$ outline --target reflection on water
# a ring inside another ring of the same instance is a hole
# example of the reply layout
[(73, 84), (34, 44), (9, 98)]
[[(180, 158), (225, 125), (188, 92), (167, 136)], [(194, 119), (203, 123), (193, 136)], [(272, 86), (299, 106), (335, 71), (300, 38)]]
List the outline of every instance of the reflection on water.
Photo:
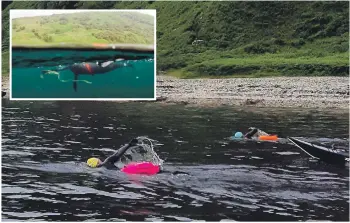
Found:
[[(255, 109), (251, 111), (238, 108), (194, 108), (175, 105), (164, 105), (147, 103), (67, 102), (50, 103), (12, 102), (3, 99), (2, 184), (3, 220), (68, 220), (72, 221), (85, 220), (127, 220), (131, 221), (158, 220), (178, 221), (197, 220), (217, 221), (222, 220), (263, 220), (267, 221), (326, 220), (340, 220), (345, 221), (349, 219), (349, 173), (347, 169), (314, 161), (297, 148), (285, 142), (280, 143), (247, 141), (232, 141), (227, 138), (235, 131), (245, 131), (250, 126), (256, 126), (270, 133), (275, 133), (282, 137), (291, 136), (301, 136), (312, 139), (320, 138), (324, 141), (335, 141), (339, 144), (348, 144), (348, 114), (334, 115), (328, 113), (313, 111)], [(103, 168), (91, 169), (86, 167), (85, 162), (91, 156), (106, 157), (135, 136), (147, 136), (158, 141), (156, 151), (165, 162), (165, 172), (154, 176), (129, 176), (116, 171)], [(176, 171), (180, 171), (188, 174), (171, 174)]]

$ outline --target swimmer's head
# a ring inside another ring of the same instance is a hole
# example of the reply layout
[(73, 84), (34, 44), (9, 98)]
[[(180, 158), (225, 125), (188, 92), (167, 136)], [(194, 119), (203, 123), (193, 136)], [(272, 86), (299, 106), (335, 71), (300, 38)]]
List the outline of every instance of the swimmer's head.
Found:
[(89, 158), (87, 161), (87, 165), (90, 167), (94, 168), (96, 167), (101, 163), (103, 162), (99, 159), (97, 158)]
[(234, 138), (243, 138), (243, 133), (241, 132), (237, 132), (234, 134)]

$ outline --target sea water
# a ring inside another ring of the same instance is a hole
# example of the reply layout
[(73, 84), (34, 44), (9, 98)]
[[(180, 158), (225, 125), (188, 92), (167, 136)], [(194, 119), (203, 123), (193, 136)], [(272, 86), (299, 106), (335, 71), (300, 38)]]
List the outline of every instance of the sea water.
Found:
[[(53, 102), (10, 101), (3, 98), (2, 137), (2, 220), (7, 221), (186, 221), (196, 220), (217, 221), (252, 221), (256, 220), (275, 221), (301, 221), (316, 220), (349, 221), (349, 169), (313, 160), (301, 150), (290, 143), (276, 142), (259, 142), (252, 140), (230, 141), (231, 132), (246, 131), (248, 127), (254, 126), (285, 139), (287, 136), (326, 141), (332, 141), (348, 145), (349, 113), (339, 114), (313, 110), (255, 108), (251, 112), (246, 108), (233, 107), (211, 108), (198, 108), (190, 106), (131, 102), (126, 103), (65, 101)], [(164, 162), (164, 172), (153, 176), (128, 175), (111, 168), (89, 168), (86, 164), (86, 160), (91, 157), (97, 157), (103, 160), (133, 138), (139, 136), (146, 136), (156, 141), (154, 150)], [(178, 170), (188, 174), (171, 174)]]
[[(133, 99), (137, 98), (148, 99), (153, 99), (155, 96), (154, 54), (150, 54), (130, 52), (106, 51), (89, 51), (59, 50), (37, 50), (14, 50), (12, 53), (12, 86), (12, 98), (110, 98), (128, 98)], [(101, 62), (109, 61), (119, 59), (119, 63), (132, 65), (132, 67), (126, 66), (103, 74), (87, 75), (78, 75), (77, 90), (76, 92), (73, 87), (74, 73), (69, 70), (60, 71), (56, 74), (42, 75), (42, 70), (52, 70), (58, 67), (84, 62)]]

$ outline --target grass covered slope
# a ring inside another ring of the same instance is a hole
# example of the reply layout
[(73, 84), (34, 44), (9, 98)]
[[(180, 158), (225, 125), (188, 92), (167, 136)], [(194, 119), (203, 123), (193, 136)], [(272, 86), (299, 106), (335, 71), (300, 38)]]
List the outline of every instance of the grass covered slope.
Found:
[[(187, 60), (189, 64), (185, 68), (173, 70), (173, 74), (182, 77), (195, 77), (199, 75), (204, 76), (228, 76), (233, 75), (241, 77), (248, 76), (258, 77), (265, 76), (278, 76), (282, 75), (291, 76), (325, 76), (329, 75), (340, 76), (347, 76), (349, 73), (349, 67), (348, 40), (346, 35), (338, 38), (328, 38), (318, 39), (311, 42), (307, 42), (303, 47), (294, 47), (290, 45), (280, 46), (277, 52), (273, 53), (251, 54), (244, 52), (244, 49), (236, 49), (229, 51), (220, 52), (214, 51), (211, 55), (209, 51), (196, 55)], [(207, 59), (201, 62), (199, 57)], [(192, 63), (188, 61), (196, 61)], [(213, 58), (215, 54), (217, 57)]]
[[(348, 75), (349, 45), (349, 2), (210, 2), (200, 3), (188, 2), (181, 4), (173, 2), (160, 7), (157, 28), (159, 35), (158, 47), (159, 69), (170, 70), (174, 74), (181, 77), (226, 76), (260, 76), (283, 75)], [(170, 7), (175, 11), (182, 12), (180, 16), (173, 13), (167, 13), (168, 20), (159, 20), (166, 11), (170, 11)]]
[(43, 16), (24, 18), (18, 18), (13, 20), (12, 25), (13, 29), (12, 36), (12, 44), (32, 44), (41, 45), (49, 43), (62, 43), (60, 42), (85, 44), (98, 43), (121, 43), (144, 44), (153, 44), (154, 40), (154, 18), (149, 15), (136, 12), (81, 12), (72, 14), (60, 14), (49, 16)]
[[(5, 10), (3, 15), (6, 23), (6, 11), (10, 8), (68, 8), (99, 9), (106, 8), (129, 9), (157, 9), (157, 62), (158, 70), (163, 70), (180, 77), (229, 76), (257, 76), (296, 75), (310, 76), (329, 75), (347, 76), (349, 71), (349, 2), (228, 2), (104, 2), (62, 2), (13, 2)], [(4, 42), (6, 47), (6, 30), (3, 30)]]

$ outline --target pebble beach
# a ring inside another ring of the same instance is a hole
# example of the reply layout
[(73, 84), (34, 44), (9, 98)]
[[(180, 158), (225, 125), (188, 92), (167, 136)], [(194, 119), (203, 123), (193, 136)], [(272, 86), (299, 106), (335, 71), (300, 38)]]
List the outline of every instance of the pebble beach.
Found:
[[(329, 108), (349, 109), (349, 77), (282, 77), (260, 78), (236, 78), (214, 79), (179, 79), (171, 76), (163, 75), (157, 75), (157, 102), (162, 103), (177, 103), (204, 106), (220, 106), (225, 105), (246, 106), (271, 107)], [(5, 97), (8, 97), (9, 85), (8, 79), (3, 77), (2, 82), (2, 89), (8, 93)]]
[(349, 77), (282, 77), (260, 78), (239, 78), (217, 79), (178, 79), (173, 77), (162, 75), (157, 76), (157, 96), (161, 100), (178, 103), (206, 105), (218, 106), (219, 105), (255, 106), (262, 107), (290, 107), (313, 108), (330, 108), (349, 109)]

